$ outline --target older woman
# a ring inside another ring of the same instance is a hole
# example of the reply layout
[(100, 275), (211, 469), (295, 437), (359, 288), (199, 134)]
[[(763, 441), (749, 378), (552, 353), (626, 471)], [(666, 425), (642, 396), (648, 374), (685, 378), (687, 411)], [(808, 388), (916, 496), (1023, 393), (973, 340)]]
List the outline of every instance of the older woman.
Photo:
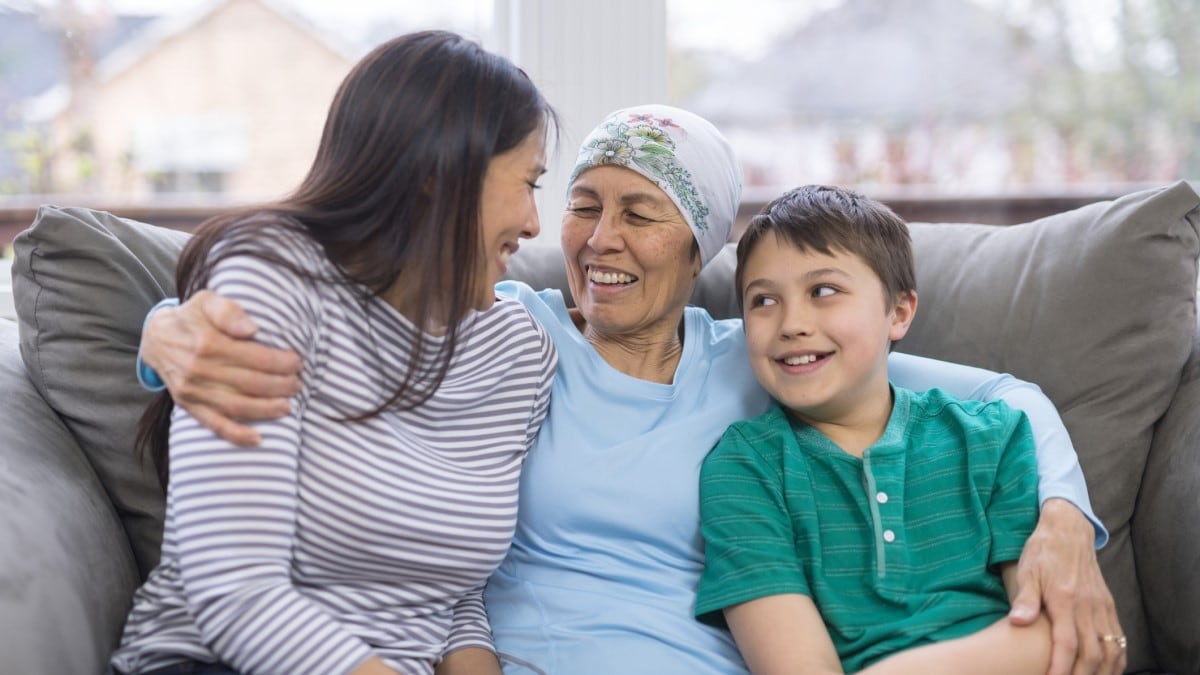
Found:
[[(743, 673), (746, 669), (729, 635), (692, 619), (693, 596), (703, 565), (697, 494), (699, 464), (730, 422), (763, 412), (768, 400), (746, 365), (741, 321), (714, 321), (704, 310), (685, 306), (700, 271), (729, 237), (741, 192), (740, 167), (727, 142), (710, 123), (685, 111), (664, 106), (640, 106), (611, 114), (585, 140), (571, 179), (561, 241), (576, 309), (569, 309), (561, 292), (502, 282), (497, 291), (517, 297), (547, 329), (561, 354), (549, 414), (523, 469), (517, 530), (511, 551), (489, 584), (486, 599), (497, 651), (507, 673)], [(1114, 672), (1123, 662), (1102, 649), (1093, 626), (1101, 613), (1116, 623), (1111, 597), (1102, 581), (1092, 548), (1107, 537), (1092, 513), (1074, 451), (1053, 407), (1034, 387), (1005, 376), (894, 353), (890, 369), (897, 384), (918, 390), (938, 385), (960, 398), (1002, 398), (1029, 414), (1037, 435), (1042, 518), (1020, 562), (1023, 589), (1013, 610), (1015, 621), (1032, 622), (1044, 606), (1055, 627), (1054, 673)], [(294, 365), (286, 355), (229, 340), (251, 332), (234, 306), (211, 296), (153, 317), (144, 338), (145, 359), (162, 373), (181, 405), (194, 407), (230, 436), (246, 433), (229, 418), (271, 415), (291, 384)]]

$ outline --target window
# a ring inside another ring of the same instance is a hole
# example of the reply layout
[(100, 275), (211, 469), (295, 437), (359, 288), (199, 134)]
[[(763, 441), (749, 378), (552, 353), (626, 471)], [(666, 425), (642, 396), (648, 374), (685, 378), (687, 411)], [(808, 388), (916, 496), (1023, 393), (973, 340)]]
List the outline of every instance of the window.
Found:
[(1037, 194), (1100, 191), (1122, 193), (1140, 186), (1200, 177), (1200, 52), (1194, 48), (1194, 27), (1200, 24), (1200, 3), (1118, 2), (1114, 0), (981, 0), (764, 2), (749, 12), (743, 4), (700, 0), (671, 0), (671, 93), (676, 103), (709, 117), (727, 134), (745, 163), (748, 199), (761, 201), (797, 183), (825, 182), (852, 185), (879, 196)]

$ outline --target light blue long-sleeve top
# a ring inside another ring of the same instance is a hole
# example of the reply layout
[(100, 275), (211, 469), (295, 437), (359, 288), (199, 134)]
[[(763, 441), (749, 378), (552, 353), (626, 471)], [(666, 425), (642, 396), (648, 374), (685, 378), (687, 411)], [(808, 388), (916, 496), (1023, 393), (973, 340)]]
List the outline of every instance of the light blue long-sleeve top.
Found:
[[(692, 610), (704, 560), (699, 525), (698, 479), (701, 462), (731, 422), (761, 414), (770, 402), (748, 366), (741, 320), (713, 320), (704, 310), (688, 307), (684, 316), (684, 349), (672, 385), (635, 379), (610, 367), (575, 327), (559, 290), (535, 291), (522, 283), (504, 282), (497, 291), (518, 298), (546, 328), (560, 352), (559, 371), (553, 387), (549, 414), (521, 473), (517, 530), (508, 556), (490, 580), (485, 598), (495, 640), (506, 674), (727, 674), (747, 672), (729, 633), (696, 622)], [(1073, 502), (1095, 524), (1099, 546), (1108, 536), (1092, 511), (1076, 455), (1056, 410), (1036, 386), (997, 373), (896, 353), (889, 358), (890, 378), (899, 386), (922, 391), (936, 385), (962, 399), (1002, 399), (1028, 414), (1037, 440), (1040, 500), (1057, 497)]]

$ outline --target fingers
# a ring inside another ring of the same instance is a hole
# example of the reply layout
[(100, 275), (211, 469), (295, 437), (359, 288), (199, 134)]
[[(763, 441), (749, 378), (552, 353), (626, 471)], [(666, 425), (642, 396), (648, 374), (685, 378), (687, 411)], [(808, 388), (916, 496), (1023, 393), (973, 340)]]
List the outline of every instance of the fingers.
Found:
[[(1114, 642), (1109, 645), (1111, 649), (1110, 660), (1111, 665), (1107, 671), (1110, 675), (1120, 675), (1125, 672), (1127, 665), (1127, 642), (1123, 640), (1119, 642)], [(1118, 632), (1113, 634), (1124, 637), (1124, 632)]]
[[(302, 364), (300, 357), (294, 352), (271, 348), (250, 340), (230, 338), (220, 333), (208, 333), (197, 340), (191, 362), (185, 370), (192, 371), (196, 375), (223, 383), (248, 394), (261, 391), (260, 395), (273, 395), (286, 396), (296, 393), (299, 382), (298, 377)], [(231, 373), (240, 377), (236, 383), (227, 377)], [(259, 377), (268, 378), (265, 386), (258, 382)], [(287, 385), (281, 388), (277, 386), (281, 382)]]
[(243, 446), (258, 446), (261, 442), (261, 435), (251, 427), (236, 422), (224, 416), (205, 406), (197, 405), (188, 408), (188, 412), (199, 422), (227, 441)]
[(1068, 624), (1064, 627), (1072, 629), (1077, 647), (1074, 669), (1070, 671), (1073, 675), (1097, 675), (1101, 672), (1100, 668), (1105, 659), (1105, 647), (1098, 637), (1102, 634), (1101, 627), (1097, 623), (1091, 607), (1080, 598), (1081, 607), (1079, 611), (1074, 612), (1074, 626)]
[(1099, 640), (1103, 654), (1102, 662), (1096, 672), (1105, 675), (1119, 675), (1124, 672), (1126, 661), (1126, 651), (1124, 635), (1118, 628), (1108, 630), (1099, 636)]
[(1041, 613), (1041, 590), (1036, 578), (1027, 574), (1028, 578), (1019, 579), (1019, 593), (1013, 600), (1009, 615), (1010, 623), (1017, 626), (1026, 626), (1031, 625), (1037, 620)]
[(186, 304), (198, 304), (205, 321), (218, 330), (231, 337), (244, 339), (252, 337), (258, 328), (237, 302), (226, 299), (208, 290), (203, 290), (196, 293), (193, 300)]
[(1108, 640), (1101, 638), (1101, 645), (1103, 652), (1102, 662), (1097, 672), (1106, 675), (1119, 675), (1124, 672), (1127, 662), (1127, 644), (1124, 631), (1121, 627), (1112, 596), (1101, 580), (1099, 587), (1100, 598), (1096, 601), (1097, 613), (1097, 625), (1102, 629), (1101, 636), (1111, 636)]
[(1059, 600), (1062, 594), (1051, 591), (1046, 594), (1046, 613), (1051, 622), (1052, 652), (1048, 675), (1078, 675), (1081, 655), (1081, 645), (1076, 613), (1072, 602)]
[(194, 415), (197, 408), (203, 408), (213, 414), (228, 418), (246, 421), (269, 420), (278, 418), (291, 413), (291, 404), (287, 397), (264, 398), (240, 393), (221, 384), (200, 382), (184, 381), (178, 388), (177, 392), (174, 396), (176, 403)]
[(177, 309), (156, 311), (143, 337), (143, 357), (160, 375), (178, 405), (223, 438), (242, 445), (256, 445), (260, 435), (241, 422), (278, 418), (291, 412), (289, 398), (301, 390), (299, 374), (303, 362), (296, 353), (269, 348), (250, 340), (257, 328), (238, 304), (203, 289)]
[[(302, 366), (302, 360), (295, 352), (269, 348), (258, 343), (238, 341), (234, 344), (230, 353), (230, 362), (244, 368), (252, 366), (256, 369), (256, 375), (268, 377), (267, 388), (262, 395), (290, 395), (298, 392), (299, 382), (298, 376)], [(287, 384), (282, 388), (276, 388), (276, 383)], [(250, 389), (243, 389), (249, 394)]]

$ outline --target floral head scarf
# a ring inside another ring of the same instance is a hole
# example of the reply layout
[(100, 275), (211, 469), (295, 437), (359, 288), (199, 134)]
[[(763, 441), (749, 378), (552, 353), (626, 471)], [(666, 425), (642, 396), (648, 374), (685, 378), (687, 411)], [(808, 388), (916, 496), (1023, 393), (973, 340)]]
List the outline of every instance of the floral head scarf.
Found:
[(728, 142), (710, 122), (688, 111), (664, 105), (643, 105), (616, 111), (607, 116), (588, 136), (581, 145), (576, 164), (568, 182), (568, 191), (578, 176), (594, 167), (613, 164), (633, 170), (656, 184), (677, 206), (696, 238), (705, 265), (719, 252), (730, 236), (743, 190), (741, 165)]

